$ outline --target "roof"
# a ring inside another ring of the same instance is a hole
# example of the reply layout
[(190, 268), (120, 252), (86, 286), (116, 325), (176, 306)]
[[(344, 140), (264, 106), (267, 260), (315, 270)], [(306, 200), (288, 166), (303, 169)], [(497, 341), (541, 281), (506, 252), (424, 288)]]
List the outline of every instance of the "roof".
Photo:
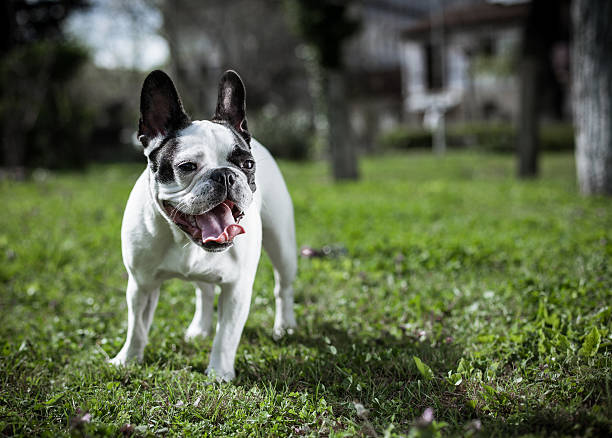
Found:
[(359, 4), (365, 7), (374, 9), (378, 11), (383, 11), (409, 17), (418, 18), (428, 14), (431, 0), (412, 0), (408, 1), (404, 0), (361, 0)]
[(432, 24), (437, 27), (443, 24), (445, 31), (453, 31), (491, 25), (514, 25), (523, 21), (527, 15), (529, 4), (505, 4), (477, 3), (476, 4), (455, 6), (446, 9), (441, 13), (436, 15), (432, 18), (427, 18), (419, 21), (402, 32), (402, 37), (406, 39), (419, 38), (430, 34)]

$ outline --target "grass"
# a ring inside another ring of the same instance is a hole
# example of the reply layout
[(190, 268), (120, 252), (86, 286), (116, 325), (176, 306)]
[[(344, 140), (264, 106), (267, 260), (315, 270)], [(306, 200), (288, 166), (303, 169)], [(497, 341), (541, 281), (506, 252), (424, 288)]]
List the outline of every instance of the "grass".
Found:
[(457, 153), (440, 158), (418, 153), (364, 159), (362, 182), (331, 185), (324, 164), (282, 164), (295, 204), (299, 245), (331, 248), (329, 257), (301, 259), (296, 288), (298, 333), (277, 343), (272, 340), (273, 306), (271, 267), (266, 257), (261, 263), (250, 314), (237, 356), (237, 379), (229, 384), (215, 384), (204, 376), (212, 340), (189, 343), (182, 339), (195, 305), (191, 285), (173, 280), (164, 285), (143, 364), (117, 370), (104, 362), (122, 346), (126, 328), (125, 275), (121, 261), (119, 231), (124, 203), (141, 167), (132, 165), (95, 167), (85, 173), (39, 174), (34, 182), (0, 182), (0, 203), (6, 212), (0, 218), (0, 427), (1, 435), (204, 436), (244, 435), (259, 436), (421, 436), (462, 435), (599, 436), (612, 434), (612, 207), (609, 199), (580, 197), (577, 193), (571, 155), (545, 155), (541, 180), (521, 182), (516, 181), (511, 157)]

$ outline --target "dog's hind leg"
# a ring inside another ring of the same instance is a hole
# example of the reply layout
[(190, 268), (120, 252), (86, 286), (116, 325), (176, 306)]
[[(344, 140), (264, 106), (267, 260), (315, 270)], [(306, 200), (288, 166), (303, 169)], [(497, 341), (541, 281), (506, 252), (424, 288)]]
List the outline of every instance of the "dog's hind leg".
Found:
[(294, 314), (294, 296), (293, 287), (291, 281), (286, 281), (287, 278), (291, 278), (291, 276), (286, 274), (281, 274), (276, 268), (274, 272), (275, 280), (275, 286), (274, 290), (276, 311), (275, 312), (275, 320), (273, 330), (273, 337), (276, 341), (281, 338), (286, 334), (293, 334), (294, 330), (297, 326)]
[(297, 254), (294, 219), (292, 202), (279, 170), (274, 166), (278, 174), (275, 179), (274, 187), (263, 194), (262, 214), (263, 240), (263, 246), (273, 265), (275, 282), (274, 292), (276, 312), (273, 333), (273, 338), (278, 339), (287, 334), (291, 334), (297, 325), (294, 314), (294, 297), (293, 284), (297, 271)]
[(258, 184), (261, 188), (262, 200), (261, 212), (263, 235), (262, 234), (263, 246), (274, 266), (275, 286), (274, 291), (276, 306), (276, 311), (273, 336), (278, 339), (286, 333), (291, 333), (296, 326), (293, 305), (293, 284), (297, 271), (297, 253), (293, 207), (291, 198), (280, 170), (269, 152), (260, 144), (256, 140), (252, 140), (253, 153), (257, 163)]
[(206, 337), (212, 332), (212, 321), (215, 292), (215, 285), (203, 282), (199, 282), (195, 283), (196, 289), (196, 308), (193, 319), (188, 328), (185, 334), (185, 338), (188, 340), (195, 338), (199, 336)]
[(290, 223), (285, 224), (285, 235), (281, 235), (278, 229), (264, 229), (263, 242), (264, 247), (274, 267), (274, 274), (275, 284), (274, 288), (275, 304), (275, 318), (273, 332), (273, 337), (278, 340), (286, 334), (291, 334), (296, 326), (296, 322), (294, 314), (294, 293), (292, 284), (295, 278), (297, 270), (297, 259), (293, 225), (293, 219), (291, 216)]

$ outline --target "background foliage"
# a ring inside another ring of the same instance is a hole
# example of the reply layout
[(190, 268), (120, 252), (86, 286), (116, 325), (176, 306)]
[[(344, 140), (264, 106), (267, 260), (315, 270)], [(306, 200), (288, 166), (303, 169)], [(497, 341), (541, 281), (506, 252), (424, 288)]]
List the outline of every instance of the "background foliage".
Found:
[[(446, 138), (447, 146), (451, 148), (469, 148), (485, 152), (512, 153), (516, 152), (516, 128), (509, 123), (472, 122), (450, 124), (446, 130)], [(382, 133), (377, 140), (377, 145), (384, 150), (393, 149), (430, 149), (432, 145), (432, 131), (423, 128), (406, 126), (401, 126)], [(574, 147), (574, 131), (571, 124), (561, 123), (549, 123), (540, 125), (539, 144), (542, 151), (572, 151)]]

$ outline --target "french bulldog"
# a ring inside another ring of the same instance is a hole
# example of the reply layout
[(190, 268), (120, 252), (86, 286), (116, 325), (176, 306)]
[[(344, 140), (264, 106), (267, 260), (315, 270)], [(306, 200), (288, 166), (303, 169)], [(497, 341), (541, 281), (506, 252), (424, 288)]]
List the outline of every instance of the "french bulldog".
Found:
[(228, 381), (235, 377), (234, 362), (239, 342), (249, 311), (253, 284), (261, 252), (262, 243), (274, 267), (276, 311), (273, 332), (275, 339), (292, 332), (296, 326), (293, 308), (293, 283), (297, 269), (297, 255), (292, 201), (280, 171), (270, 153), (249, 134), (246, 116), (245, 87), (238, 74), (230, 69), (220, 79), (216, 110), (212, 120), (192, 121), (185, 111), (178, 93), (169, 76), (158, 70), (150, 73), (145, 80), (141, 92), (138, 138), (143, 146), (148, 165), (135, 184), (127, 203), (121, 229), (123, 259), (128, 275), (126, 295), (128, 314), (126, 342), (111, 363), (121, 366), (132, 360), (142, 360), (162, 282), (171, 278), (179, 278), (194, 283), (196, 297), (195, 314), (186, 332), (186, 339), (211, 335), (215, 289), (215, 284), (220, 286), (217, 324), (207, 372), (219, 380)]

